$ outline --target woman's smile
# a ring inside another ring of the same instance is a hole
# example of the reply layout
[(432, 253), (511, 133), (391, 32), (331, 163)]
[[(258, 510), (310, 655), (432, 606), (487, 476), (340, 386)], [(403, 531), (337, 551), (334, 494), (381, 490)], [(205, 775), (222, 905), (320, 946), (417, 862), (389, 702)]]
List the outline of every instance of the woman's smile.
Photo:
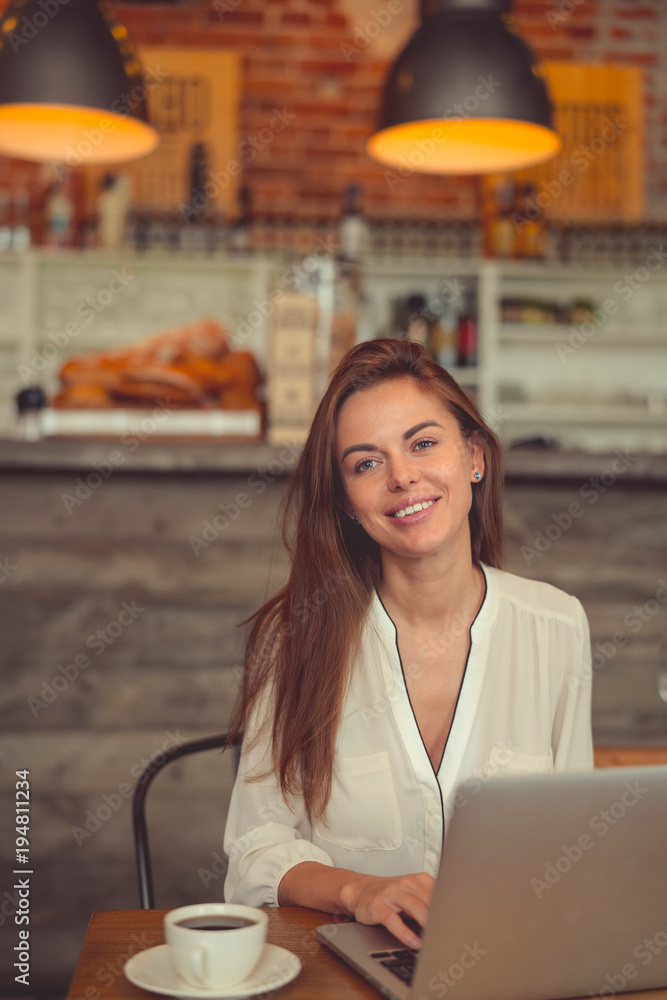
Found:
[[(392, 510), (387, 513), (388, 517), (400, 520), (402, 525), (406, 526), (412, 524), (419, 523), (427, 516), (432, 506), (438, 502), (439, 497), (427, 497), (419, 496), (415, 498), (409, 498), (401, 505), (397, 504)], [(417, 517), (418, 514), (424, 514), (422, 518)]]

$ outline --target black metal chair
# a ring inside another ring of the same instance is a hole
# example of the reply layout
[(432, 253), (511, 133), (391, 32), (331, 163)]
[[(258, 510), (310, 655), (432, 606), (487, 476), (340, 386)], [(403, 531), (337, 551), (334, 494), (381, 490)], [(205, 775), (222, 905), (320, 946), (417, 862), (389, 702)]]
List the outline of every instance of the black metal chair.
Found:
[[(133, 795), (133, 821), (135, 852), (141, 909), (155, 909), (152, 869), (145, 808), (147, 794), (154, 777), (166, 766), (174, 760), (190, 754), (224, 747), (227, 743), (227, 733), (194, 740), (170, 748), (163, 753), (163, 760), (149, 764), (138, 778)], [(238, 758), (241, 741), (240, 737), (231, 744), (235, 749), (235, 768), (238, 768)]]

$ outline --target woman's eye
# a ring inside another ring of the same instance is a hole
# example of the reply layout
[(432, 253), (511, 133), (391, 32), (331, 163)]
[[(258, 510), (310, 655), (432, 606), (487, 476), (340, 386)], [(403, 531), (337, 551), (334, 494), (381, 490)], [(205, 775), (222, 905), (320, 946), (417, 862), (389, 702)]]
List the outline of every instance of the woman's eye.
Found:
[(424, 439), (415, 443), (415, 449), (421, 450), (424, 448), (430, 447), (436, 443), (433, 439)]
[(372, 468), (377, 464), (376, 460), (368, 458), (361, 461), (355, 466), (355, 472), (360, 472), (367, 471)]

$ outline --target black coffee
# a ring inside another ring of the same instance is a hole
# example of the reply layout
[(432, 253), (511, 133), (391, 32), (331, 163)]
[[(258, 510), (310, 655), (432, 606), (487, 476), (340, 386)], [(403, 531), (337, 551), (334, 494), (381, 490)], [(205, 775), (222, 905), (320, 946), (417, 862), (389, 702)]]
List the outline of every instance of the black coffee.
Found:
[(217, 916), (204, 916), (188, 918), (176, 923), (176, 926), (190, 929), (212, 931), (218, 931), (236, 929), (252, 926), (256, 921), (247, 918), (221, 915)]

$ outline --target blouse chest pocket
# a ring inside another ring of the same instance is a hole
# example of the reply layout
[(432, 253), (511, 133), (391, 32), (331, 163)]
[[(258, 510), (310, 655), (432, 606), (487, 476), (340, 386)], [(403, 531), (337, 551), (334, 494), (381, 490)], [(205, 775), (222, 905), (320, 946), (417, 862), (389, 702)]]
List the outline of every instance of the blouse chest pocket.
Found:
[(489, 776), (497, 774), (512, 774), (545, 773), (553, 771), (553, 756), (550, 749), (547, 756), (527, 754), (504, 746), (494, 746), (490, 752), (488, 770)]
[(401, 817), (387, 751), (380, 752), (360, 757), (335, 757), (331, 796), (326, 811), (325, 819), (314, 823), (313, 830), (317, 837), (345, 849), (357, 851), (384, 850), (395, 850), (401, 845), (403, 836)]

